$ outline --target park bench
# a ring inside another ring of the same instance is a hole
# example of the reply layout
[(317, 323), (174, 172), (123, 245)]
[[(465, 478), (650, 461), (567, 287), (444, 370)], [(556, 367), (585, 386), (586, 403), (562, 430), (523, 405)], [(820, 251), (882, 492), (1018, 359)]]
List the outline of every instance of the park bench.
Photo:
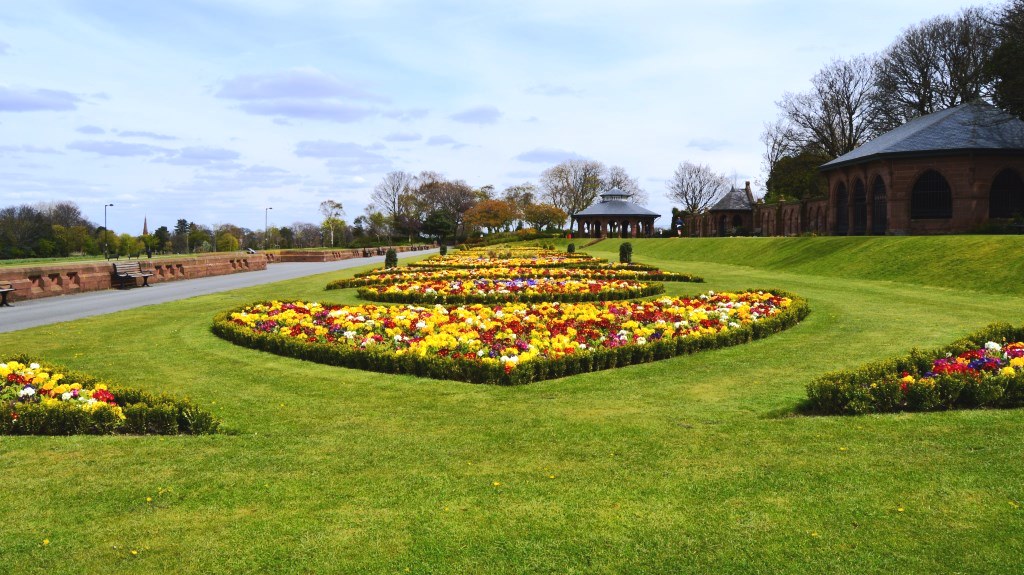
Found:
[(143, 278), (143, 287), (148, 287), (148, 278), (154, 275), (151, 271), (141, 270), (141, 264), (137, 261), (122, 263), (118, 262), (113, 264), (114, 271), (113, 272), (114, 276), (120, 280), (120, 288), (125, 288), (127, 280), (131, 278), (134, 285), (136, 278)]
[(11, 282), (0, 282), (0, 303), (0, 307), (12, 307), (8, 302), (8, 295), (16, 290)]

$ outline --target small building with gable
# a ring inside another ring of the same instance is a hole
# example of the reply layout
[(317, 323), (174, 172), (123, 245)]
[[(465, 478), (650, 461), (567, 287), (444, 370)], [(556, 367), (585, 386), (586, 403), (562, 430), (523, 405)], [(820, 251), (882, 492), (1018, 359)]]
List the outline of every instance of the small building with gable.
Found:
[(615, 188), (599, 195), (599, 201), (571, 216), (570, 229), (576, 229), (577, 238), (606, 238), (610, 237), (621, 238), (653, 237), (654, 232), (654, 222), (660, 215), (628, 200), (632, 195)]

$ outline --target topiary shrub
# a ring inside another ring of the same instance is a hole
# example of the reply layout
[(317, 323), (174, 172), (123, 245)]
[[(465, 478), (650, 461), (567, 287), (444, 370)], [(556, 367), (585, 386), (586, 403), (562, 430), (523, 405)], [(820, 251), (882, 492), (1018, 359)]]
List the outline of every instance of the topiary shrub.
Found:
[(385, 255), (385, 260), (384, 264), (385, 268), (393, 268), (398, 266), (397, 253), (394, 248), (388, 248), (388, 249)]
[(576, 252), (576, 247), (574, 243), (569, 243), (567, 247), (567, 253), (571, 254)]
[(620, 245), (619, 252), (619, 259), (620, 263), (632, 263), (632, 246), (630, 242), (625, 242)]
[(442, 256), (446, 256), (447, 254), (448, 249), (446, 245), (444, 244), (440, 244), (439, 250), (439, 254)]

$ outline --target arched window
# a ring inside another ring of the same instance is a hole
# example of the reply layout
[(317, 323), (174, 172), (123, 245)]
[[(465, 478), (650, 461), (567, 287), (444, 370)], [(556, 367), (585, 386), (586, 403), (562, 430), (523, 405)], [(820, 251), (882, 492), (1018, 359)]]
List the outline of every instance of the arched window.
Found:
[(952, 191), (946, 179), (936, 171), (928, 170), (921, 175), (915, 183), (911, 195), (911, 219), (947, 219), (952, 217)]
[(1024, 181), (1018, 173), (1011, 169), (1005, 169), (998, 174), (992, 184), (989, 201), (990, 207), (989, 218), (1010, 218), (1024, 214)]
[(865, 235), (867, 227), (867, 213), (866, 192), (863, 180), (857, 179), (854, 185), (853, 202), (853, 227), (852, 231), (853, 235)]
[(872, 234), (879, 235), (885, 235), (887, 231), (887, 209), (886, 186), (881, 176), (876, 176), (873, 183), (872, 190), (872, 204), (873, 208), (872, 215)]
[(836, 190), (836, 202), (835, 206), (836, 212), (836, 216), (835, 235), (847, 235), (849, 230), (848, 193), (847, 189), (844, 183), (840, 183)]

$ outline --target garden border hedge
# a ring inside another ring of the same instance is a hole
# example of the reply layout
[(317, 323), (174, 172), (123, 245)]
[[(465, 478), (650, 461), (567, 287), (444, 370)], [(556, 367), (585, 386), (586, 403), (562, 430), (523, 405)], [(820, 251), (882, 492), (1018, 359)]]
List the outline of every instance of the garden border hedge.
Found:
[(664, 293), (664, 285), (660, 283), (651, 283), (642, 287), (634, 289), (617, 289), (595, 292), (555, 294), (547, 293), (528, 294), (518, 293), (498, 293), (475, 295), (455, 295), (408, 293), (376, 293), (366, 287), (358, 288), (357, 295), (360, 299), (382, 303), (429, 304), (455, 305), (474, 304), (523, 303), (557, 302), (564, 303), (573, 303), (603, 301), (614, 301), (643, 298)]
[(982, 347), (989, 341), (1024, 341), (1024, 327), (1015, 327), (1006, 323), (995, 323), (942, 347), (928, 351), (913, 349), (907, 355), (869, 363), (855, 369), (830, 372), (815, 379), (807, 385), (807, 399), (801, 403), (800, 410), (808, 414), (827, 415), (848, 415), (910, 411), (931, 411), (985, 407), (1024, 407), (1024, 372), (1013, 376), (994, 375), (972, 383), (966, 376), (944, 375), (934, 378), (935, 384), (928, 397), (918, 397), (919, 392), (908, 392), (902, 389), (900, 379), (904, 372), (917, 376), (931, 370), (934, 360), (950, 354), (956, 355)]
[(769, 292), (792, 300), (791, 306), (776, 315), (745, 326), (714, 334), (680, 338), (664, 339), (642, 345), (633, 344), (611, 349), (597, 349), (556, 359), (537, 359), (522, 363), (508, 373), (501, 365), (482, 364), (471, 360), (442, 357), (421, 358), (415, 355), (397, 355), (370, 350), (356, 350), (323, 343), (302, 343), (287, 336), (255, 333), (230, 321), (230, 315), (252, 306), (270, 302), (255, 302), (220, 313), (215, 317), (211, 329), (213, 333), (235, 344), (284, 356), (336, 366), (372, 371), (489, 384), (514, 385), (648, 362), (745, 343), (777, 333), (796, 325), (810, 313), (806, 300), (784, 290), (766, 289), (750, 289), (745, 292)]
[(108, 435), (112, 434), (135, 435), (195, 435), (216, 433), (221, 422), (210, 413), (185, 398), (179, 398), (166, 394), (155, 394), (106, 382), (93, 376), (66, 369), (62, 366), (48, 363), (21, 354), (3, 359), (26, 364), (37, 363), (48, 371), (63, 374), (62, 384), (80, 383), (83, 387), (91, 387), (104, 382), (122, 409), (125, 419), (119, 419), (109, 409), (87, 411), (74, 404), (60, 403), (54, 406), (45, 406), (40, 403), (24, 403), (0, 400), (0, 408), (5, 410), (0, 420), (0, 435)]

